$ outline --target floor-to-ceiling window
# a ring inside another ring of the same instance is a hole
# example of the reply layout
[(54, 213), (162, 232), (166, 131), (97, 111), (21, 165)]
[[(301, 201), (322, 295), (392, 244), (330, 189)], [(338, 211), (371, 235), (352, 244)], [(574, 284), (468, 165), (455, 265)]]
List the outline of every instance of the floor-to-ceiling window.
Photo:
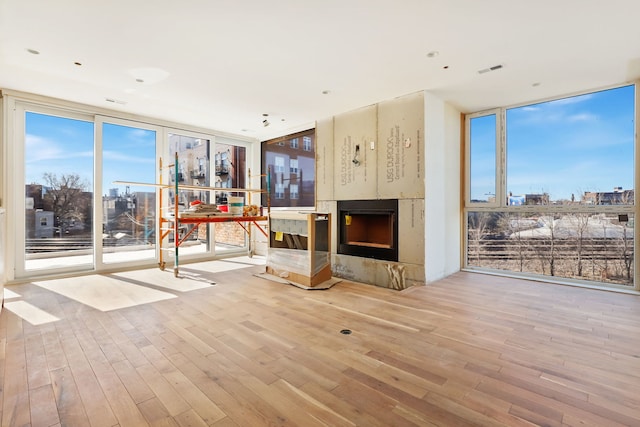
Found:
[[(245, 204), (259, 204), (259, 194), (235, 191), (233, 190), (247, 188), (247, 179), (249, 172), (247, 165), (247, 145), (241, 142), (222, 137), (212, 141), (200, 134), (172, 131), (167, 134), (168, 148), (165, 172), (167, 181), (172, 187), (167, 190), (163, 203), (165, 212), (169, 215), (175, 211), (175, 192), (173, 187), (178, 186), (178, 211), (190, 209), (192, 203), (197, 202), (216, 205), (221, 210), (227, 210), (230, 197), (241, 197)], [(203, 223), (197, 226), (186, 225), (180, 229), (179, 257), (202, 254), (212, 254), (245, 250), (247, 246), (247, 233), (237, 223)], [(173, 234), (169, 232), (168, 241), (164, 246), (171, 247), (175, 244)], [(260, 179), (255, 183), (260, 189)]]
[[(170, 188), (167, 192), (166, 204), (163, 208), (166, 218), (175, 208), (175, 201), (177, 200), (179, 211), (188, 210), (193, 202), (199, 202), (209, 204), (212, 198), (211, 193), (208, 189), (211, 185), (210, 155), (211, 141), (203, 136), (182, 132), (169, 132), (168, 137), (168, 154), (163, 162), (167, 165), (165, 169), (168, 185), (178, 185), (178, 195), (176, 199), (174, 188)], [(183, 241), (179, 249), (181, 255), (203, 254), (209, 252), (211, 247), (210, 228), (209, 224), (201, 224), (192, 230), (193, 226), (185, 226), (180, 229), (180, 235), (176, 237), (172, 233), (169, 237), (171, 245), (175, 244), (173, 239), (177, 238)]]
[[(5, 100), (8, 127), (4, 165), (9, 183), (3, 202), (8, 208), (11, 249), (7, 256), (10, 280), (87, 271), (105, 271), (134, 266), (154, 266), (159, 261), (158, 224), (160, 217), (174, 211), (171, 187), (162, 191), (165, 200), (160, 203), (160, 183), (183, 186), (178, 193), (178, 209), (187, 209), (194, 200), (225, 206), (229, 197), (243, 197), (246, 203), (259, 204), (259, 194), (252, 195), (234, 189), (246, 187), (251, 181), (249, 174), (250, 142), (222, 136), (218, 145), (214, 145), (215, 134), (177, 130), (141, 120), (135, 121), (94, 113), (84, 106), (18, 99), (8, 96)], [(199, 259), (245, 251), (247, 247), (246, 233), (240, 226), (233, 224), (202, 224), (188, 236), (180, 249), (180, 257)], [(259, 172), (254, 182), (258, 189), (261, 185)], [(174, 236), (170, 233), (165, 244), (169, 247)], [(164, 260), (170, 265), (172, 260), (167, 256)]]
[(16, 185), (20, 190), (21, 196), (16, 195), (17, 205), (22, 207), (21, 215), (16, 221), (18, 238), (16, 242), (16, 270), (19, 275), (32, 274), (51, 270), (88, 269), (93, 267), (94, 241), (93, 237), (94, 175), (94, 125), (90, 117), (33, 106), (21, 105), (18, 110), (17, 137), (24, 145), (14, 148), (20, 151), (23, 167), (15, 165), (13, 169)]
[(102, 262), (107, 263), (119, 263), (156, 258), (156, 198), (157, 188), (135, 183), (156, 183), (158, 176), (156, 165), (157, 130), (137, 124), (100, 118), (97, 124), (100, 130), (99, 146), (101, 147), (101, 174), (102, 178), (101, 199), (102, 227), (97, 231), (101, 234)]
[[(215, 176), (214, 187), (221, 188), (245, 188), (250, 187), (247, 183), (247, 148), (230, 141), (226, 143), (221, 139), (215, 143)], [(216, 252), (229, 251), (246, 248), (247, 236), (243, 228), (234, 223), (216, 223), (214, 227)], [(260, 195), (251, 192), (215, 191), (215, 203), (222, 206), (228, 205), (230, 197), (242, 197), (244, 205), (260, 204)], [(256, 171), (255, 185), (259, 188), (260, 180)]]
[(596, 282), (625, 287), (634, 287), (635, 137), (635, 85), (629, 85), (538, 103), (467, 115), (467, 169), (466, 194), (467, 238), (465, 264), (467, 268), (519, 273), (564, 280)]

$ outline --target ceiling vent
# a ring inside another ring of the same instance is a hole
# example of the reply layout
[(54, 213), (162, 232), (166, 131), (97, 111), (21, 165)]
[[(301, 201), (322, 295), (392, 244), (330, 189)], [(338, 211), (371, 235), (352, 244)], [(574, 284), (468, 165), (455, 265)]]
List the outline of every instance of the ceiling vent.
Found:
[(112, 103), (123, 105), (126, 105), (127, 103), (128, 102), (112, 98), (105, 98), (105, 101)]
[(503, 65), (499, 64), (497, 65), (491, 66), (491, 67), (479, 70), (478, 73), (481, 74), (487, 73), (493, 71), (499, 70), (499, 69), (503, 68)]

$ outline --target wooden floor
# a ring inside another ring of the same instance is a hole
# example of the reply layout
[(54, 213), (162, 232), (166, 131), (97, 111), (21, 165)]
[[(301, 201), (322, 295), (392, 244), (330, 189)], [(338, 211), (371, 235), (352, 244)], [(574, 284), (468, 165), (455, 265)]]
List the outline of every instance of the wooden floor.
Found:
[[(531, 426), (640, 426), (640, 297), (461, 272), (434, 284), (400, 292), (342, 281), (329, 290), (308, 291), (253, 276), (264, 269), (258, 266), (208, 274), (205, 263), (182, 267), (186, 273), (199, 274), (206, 286), (180, 292), (157, 284), (158, 271), (148, 272), (148, 283), (127, 278), (124, 283), (169, 296), (104, 312), (39, 284), (11, 285), (11, 310), (5, 307), (0, 317), (0, 376), (3, 426), (305, 426)], [(83, 283), (107, 294), (104, 276), (88, 276)], [(39, 325), (32, 324), (14, 313), (19, 313)]]

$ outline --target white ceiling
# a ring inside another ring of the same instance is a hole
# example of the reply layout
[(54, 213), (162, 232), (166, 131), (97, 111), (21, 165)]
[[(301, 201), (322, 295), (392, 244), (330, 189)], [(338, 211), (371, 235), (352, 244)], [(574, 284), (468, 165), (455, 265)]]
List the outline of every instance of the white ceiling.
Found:
[[(420, 90), (429, 90), (466, 113), (608, 86), (640, 78), (640, 0), (255, 0), (0, 0), (0, 88), (14, 89), (265, 140), (313, 125), (313, 121)], [(503, 69), (482, 74), (477, 71), (501, 64)], [(272, 125), (263, 127), (263, 113)], [(440, 54), (430, 59), (427, 54), (433, 50)], [(27, 52), (29, 48), (41, 52), (37, 55)]]

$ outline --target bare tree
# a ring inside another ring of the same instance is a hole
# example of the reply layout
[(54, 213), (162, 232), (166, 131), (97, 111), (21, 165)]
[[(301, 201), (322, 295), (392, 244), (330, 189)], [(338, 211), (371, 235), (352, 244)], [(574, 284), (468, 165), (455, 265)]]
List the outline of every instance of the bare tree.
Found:
[(585, 237), (586, 233), (588, 237), (589, 216), (591, 216), (587, 213), (577, 213), (574, 215), (576, 227), (577, 249), (576, 247), (577, 265), (577, 276), (582, 278), (583, 274), (583, 252)]
[(489, 229), (489, 223), (491, 214), (488, 212), (470, 212), (468, 219), (468, 229), (469, 243), (472, 243), (476, 253), (476, 266), (480, 266), (481, 241), (488, 235)]
[(628, 222), (624, 220), (621, 224), (623, 228), (623, 233), (621, 237), (621, 249), (622, 261), (624, 266), (625, 272), (625, 278), (628, 283), (632, 283), (632, 279), (631, 272), (632, 269), (634, 256), (633, 255), (633, 242), (631, 238), (630, 239), (632, 233), (628, 231)]
[[(625, 277), (629, 284), (632, 282), (631, 271), (632, 269), (634, 256), (633, 251), (633, 243), (632, 238), (633, 232), (628, 232), (628, 215), (620, 215), (618, 218), (620, 224), (623, 228), (623, 232), (621, 244), (622, 259), (625, 271)], [(621, 203), (625, 205), (632, 205), (634, 202), (634, 192), (625, 189), (621, 196)], [(620, 219), (624, 216), (624, 220)]]
[(62, 174), (59, 178), (56, 174), (48, 172), (42, 175), (47, 187), (43, 200), (48, 209), (54, 212), (54, 217), (60, 230), (61, 238), (69, 229), (76, 222), (83, 224), (86, 218), (86, 207), (87, 201), (85, 195), (89, 186), (87, 182), (81, 179), (79, 175), (74, 173), (68, 174)]
[(500, 217), (499, 222), (500, 227), (507, 233), (507, 247), (512, 246), (511, 242), (515, 241), (515, 247), (518, 259), (519, 269), (520, 273), (524, 271), (525, 249), (523, 238), (521, 232), (523, 229), (523, 219), (520, 213), (513, 214), (509, 213), (505, 213)]
[(540, 266), (543, 274), (545, 274), (545, 264), (549, 265), (549, 276), (555, 276), (556, 272), (556, 240), (558, 239), (556, 227), (556, 220), (555, 215), (551, 214), (542, 218), (545, 228), (548, 228), (549, 232), (548, 237), (543, 234), (539, 237), (531, 239), (527, 242), (536, 254), (540, 262)]

